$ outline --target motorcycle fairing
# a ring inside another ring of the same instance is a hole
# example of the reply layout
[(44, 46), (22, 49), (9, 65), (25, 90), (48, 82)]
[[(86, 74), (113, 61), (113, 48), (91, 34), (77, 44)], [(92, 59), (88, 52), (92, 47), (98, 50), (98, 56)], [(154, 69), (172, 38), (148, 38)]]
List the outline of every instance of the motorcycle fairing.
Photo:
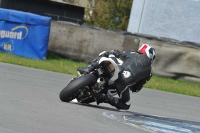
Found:
[(120, 67), (118, 67), (124, 63), (119, 59), (116, 58), (119, 63), (118, 65), (112, 58), (103, 57), (99, 60), (99, 64), (101, 64), (103, 62), (110, 62), (114, 67), (114, 72), (112, 77), (108, 82), (108, 84), (112, 84), (114, 81), (118, 79), (118, 74), (120, 71)]

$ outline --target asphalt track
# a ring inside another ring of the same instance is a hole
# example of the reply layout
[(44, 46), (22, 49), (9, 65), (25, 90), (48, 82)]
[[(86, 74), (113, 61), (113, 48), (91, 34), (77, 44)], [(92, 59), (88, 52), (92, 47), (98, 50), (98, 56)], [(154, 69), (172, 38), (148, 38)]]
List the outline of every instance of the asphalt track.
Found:
[(88, 105), (81, 105), (77, 103), (62, 103), (59, 98), (59, 93), (67, 84), (69, 79), (74, 76), (52, 72), (2, 63), (0, 63), (0, 133), (81, 133), (123, 133), (147, 133), (147, 131), (116, 121), (105, 116), (105, 113), (139, 113), (151, 116), (161, 116), (169, 118), (174, 118), (193, 121), (200, 121), (200, 98), (193, 97), (176, 94), (143, 88), (139, 93), (132, 94), (131, 98), (132, 105), (128, 112), (119, 112), (112, 106), (105, 104), (98, 106), (96, 104)]

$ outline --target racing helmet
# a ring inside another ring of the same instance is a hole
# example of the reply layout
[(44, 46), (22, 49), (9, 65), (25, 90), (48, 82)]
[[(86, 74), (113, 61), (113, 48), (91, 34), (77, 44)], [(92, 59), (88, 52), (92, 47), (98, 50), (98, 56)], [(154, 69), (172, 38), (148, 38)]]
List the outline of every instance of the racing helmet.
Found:
[(137, 52), (141, 54), (146, 54), (150, 59), (152, 61), (155, 59), (156, 55), (155, 49), (149, 45), (147, 44), (143, 44), (138, 50)]

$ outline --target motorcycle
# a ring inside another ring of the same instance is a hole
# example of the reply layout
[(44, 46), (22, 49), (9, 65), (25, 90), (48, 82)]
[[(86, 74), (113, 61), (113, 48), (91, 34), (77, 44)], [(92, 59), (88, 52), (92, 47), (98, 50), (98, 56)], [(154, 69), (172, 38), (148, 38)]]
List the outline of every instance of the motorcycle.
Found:
[(68, 85), (60, 92), (60, 97), (61, 101), (65, 102), (69, 102), (75, 99), (80, 103), (84, 103), (88, 104), (96, 101), (98, 105), (98, 99), (96, 96), (101, 93), (108, 94), (113, 96), (117, 95), (117, 90), (115, 89), (115, 85), (114, 81), (118, 79), (118, 74), (120, 70), (120, 68), (123, 63), (123, 61), (117, 58), (113, 57), (108, 57), (110, 58), (104, 57), (102, 57), (99, 61), (99, 67), (94, 70), (88, 74), (85, 74), (81, 75), (80, 72), (77, 71), (79, 75), (78, 77), (72, 78)]

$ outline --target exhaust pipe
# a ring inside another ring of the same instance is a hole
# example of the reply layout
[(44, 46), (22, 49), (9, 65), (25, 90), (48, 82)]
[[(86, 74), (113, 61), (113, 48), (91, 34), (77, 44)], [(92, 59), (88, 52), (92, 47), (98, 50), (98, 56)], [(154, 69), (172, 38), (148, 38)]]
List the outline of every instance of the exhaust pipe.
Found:
[(94, 87), (93, 92), (95, 93), (99, 93), (103, 88), (104, 90), (103, 86), (105, 83), (105, 79), (101, 77), (102, 78), (98, 78), (97, 81), (97, 82)]

